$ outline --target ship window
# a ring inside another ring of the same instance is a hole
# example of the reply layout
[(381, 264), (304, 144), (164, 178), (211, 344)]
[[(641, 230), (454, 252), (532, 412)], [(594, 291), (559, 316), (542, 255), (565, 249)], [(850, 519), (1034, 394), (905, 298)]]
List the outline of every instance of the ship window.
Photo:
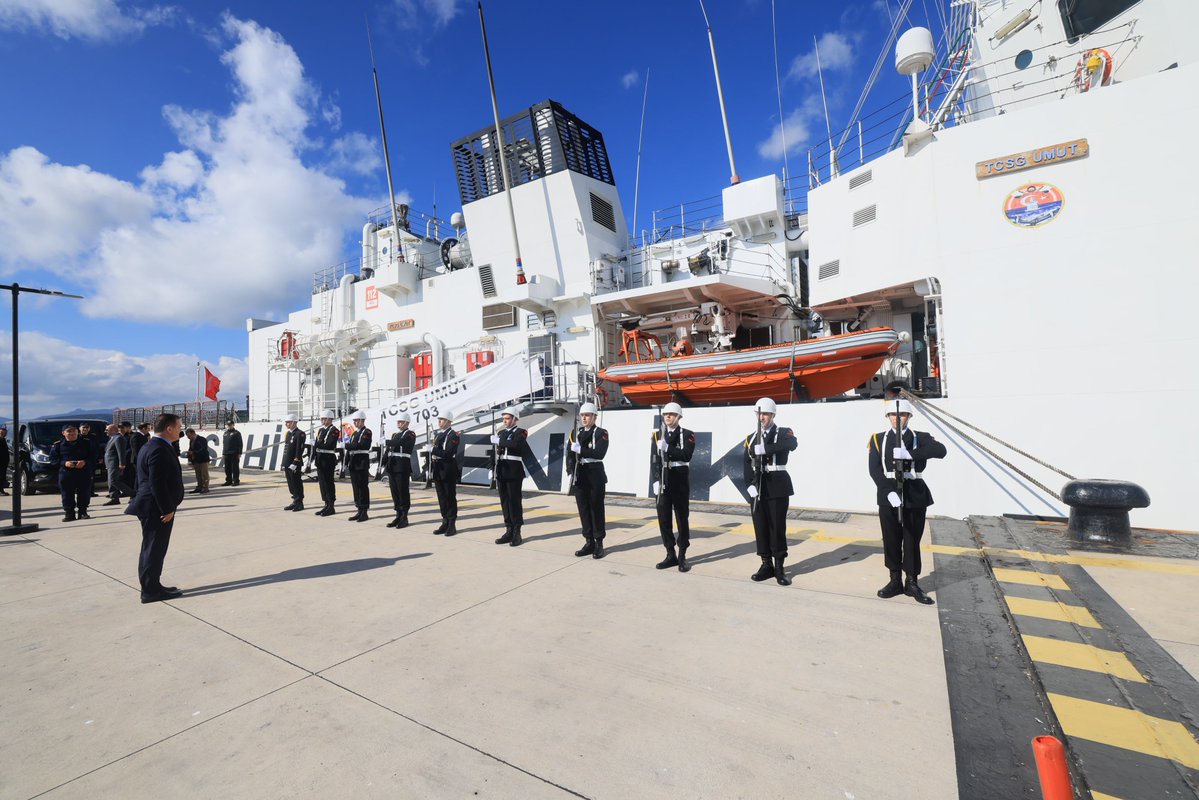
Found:
[(482, 326), (484, 330), (494, 330), (516, 326), (516, 307), (509, 304), (501, 303), (482, 307)]
[(1022, 70), (1031, 65), (1033, 58), (1033, 54), (1030, 50), (1026, 49), (1018, 53), (1014, 62), (1017, 69)]
[(1067, 39), (1072, 43), (1080, 37), (1094, 32), (1133, 6), (1138, 4), (1141, 0), (1058, 0), (1058, 7), (1062, 17)]

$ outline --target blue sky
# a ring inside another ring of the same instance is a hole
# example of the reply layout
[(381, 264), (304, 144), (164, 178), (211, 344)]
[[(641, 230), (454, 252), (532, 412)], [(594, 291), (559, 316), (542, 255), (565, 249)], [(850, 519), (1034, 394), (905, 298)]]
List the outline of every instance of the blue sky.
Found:
[[(379, 0), (363, 3), (241, 1), (162, 4), (115, 0), (0, 0), (0, 255), (0, 278), (87, 295), (86, 301), (22, 299), (22, 414), (192, 399), (196, 360), (205, 361), (226, 383), (222, 398), (245, 402), (246, 316), (274, 318), (307, 304), (312, 272), (354, 255), (365, 213), (385, 203), (386, 191), (363, 14), (371, 19), (396, 187), (418, 209), (446, 217), (459, 208), (448, 143), (487, 125), (491, 115), (475, 5), (461, 0)], [(650, 210), (718, 194), (729, 178), (705, 29), (698, 3), (687, 0), (576, 2), (569, 0), (492, 0), (484, 5), (502, 115), (552, 97), (604, 133), (627, 217), (631, 216), (639, 118), (646, 75), (650, 76), (640, 195), (640, 227), (647, 227)], [(792, 172), (803, 174), (807, 147), (825, 137), (812, 54), (818, 37), (833, 126), (845, 125), (890, 26), (885, 0), (838, 3), (776, 0), (780, 73)], [(746, 179), (782, 170), (769, 0), (709, 0), (739, 173)], [(0, 334), (0, 416), (10, 410), (8, 310)], [(872, 106), (905, 92), (888, 56)], [(925, 25), (925, 4), (917, 2), (909, 21)]]

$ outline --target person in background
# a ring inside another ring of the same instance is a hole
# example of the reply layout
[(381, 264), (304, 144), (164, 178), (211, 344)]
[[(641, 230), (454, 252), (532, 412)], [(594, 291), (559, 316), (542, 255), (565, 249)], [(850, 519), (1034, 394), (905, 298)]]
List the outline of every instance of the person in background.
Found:
[(69, 423), (62, 428), (63, 438), (52, 445), (49, 456), (51, 464), (59, 467), (58, 482), (64, 514), (63, 521), (67, 522), (89, 518), (87, 511), (90, 500), (90, 484), (89, 476), (93, 467), (93, 449), (90, 443), (81, 438), (78, 426)]
[(105, 446), (104, 457), (108, 481), (108, 492), (109, 500), (102, 505), (107, 506), (120, 505), (119, 499), (122, 495), (131, 496), (131, 491), (127, 477), (129, 473), (130, 457), (128, 441), (119, 432), (119, 426), (115, 424), (109, 424), (105, 431), (109, 438)]
[(187, 453), (187, 460), (192, 465), (196, 478), (196, 486), (191, 493), (198, 493), (205, 494), (209, 492), (209, 468), (211, 457), (208, 448), (208, 440), (204, 437), (199, 437), (193, 428), (187, 428), (186, 433), (190, 443)]
[(244, 450), (242, 435), (236, 428), (234, 419), (230, 418), (227, 423), (227, 427), (222, 438), (222, 455), (225, 477), (224, 486), (237, 486), (240, 482), (240, 463)]
[(131, 473), (130, 477), (133, 494), (136, 495), (137, 489), (137, 469), (136, 467), (138, 455), (142, 447), (146, 444), (150, 437), (150, 424), (144, 422), (137, 425), (135, 429), (131, 431), (129, 438), (130, 448), (130, 455)]
[(90, 423), (84, 422), (79, 424), (79, 438), (87, 443), (91, 450), (91, 461), (92, 467), (87, 474), (87, 490), (89, 498), (97, 496), (95, 489), (95, 474), (94, 467), (101, 459), (103, 455), (103, 448), (96, 435), (92, 432)]

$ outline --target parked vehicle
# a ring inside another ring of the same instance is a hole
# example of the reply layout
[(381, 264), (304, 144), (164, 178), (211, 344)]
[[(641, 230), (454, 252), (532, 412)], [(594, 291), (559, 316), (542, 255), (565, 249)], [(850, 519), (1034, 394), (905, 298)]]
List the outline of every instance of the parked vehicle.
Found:
[(107, 477), (103, 456), (108, 437), (104, 432), (108, 422), (100, 419), (49, 418), (32, 420), (22, 424), (17, 440), (21, 443), (18, 456), (10, 460), (14, 489), (25, 495), (32, 495), (40, 491), (52, 492), (57, 490), (58, 467), (50, 463), (50, 451), (53, 444), (63, 438), (61, 429), (68, 424), (89, 424), (97, 444), (96, 462), (93, 466), (93, 477), (97, 486), (107, 485)]

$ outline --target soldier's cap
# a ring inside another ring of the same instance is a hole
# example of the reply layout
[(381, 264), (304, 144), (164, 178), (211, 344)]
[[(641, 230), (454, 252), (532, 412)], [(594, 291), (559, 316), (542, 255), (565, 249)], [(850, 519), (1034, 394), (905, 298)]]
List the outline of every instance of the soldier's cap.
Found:
[(299, 422), (297, 415), (293, 414), (289, 414), (284, 418), (284, 422)]
[(404, 422), (411, 422), (411, 416), (408, 412), (402, 411), (397, 414), (397, 422), (403, 421)]
[(332, 409), (324, 409), (321, 413), (321, 419), (333, 419), (335, 415)]
[(890, 416), (897, 413), (902, 414), (906, 414), (910, 416), (914, 416), (913, 406), (908, 400), (887, 400), (884, 405), (885, 410), (884, 412), (885, 416)]
[(438, 419), (444, 419), (452, 422), (453, 418), (453, 414), (449, 410), (445, 410), (440, 412), (437, 416)]
[(366, 420), (367, 418), (365, 411), (359, 410), (353, 413), (351, 417), (352, 420)]
[(510, 406), (506, 408), (501, 412), (501, 416), (510, 416), (514, 418), (519, 418), (520, 416), (519, 409), (514, 406)]

